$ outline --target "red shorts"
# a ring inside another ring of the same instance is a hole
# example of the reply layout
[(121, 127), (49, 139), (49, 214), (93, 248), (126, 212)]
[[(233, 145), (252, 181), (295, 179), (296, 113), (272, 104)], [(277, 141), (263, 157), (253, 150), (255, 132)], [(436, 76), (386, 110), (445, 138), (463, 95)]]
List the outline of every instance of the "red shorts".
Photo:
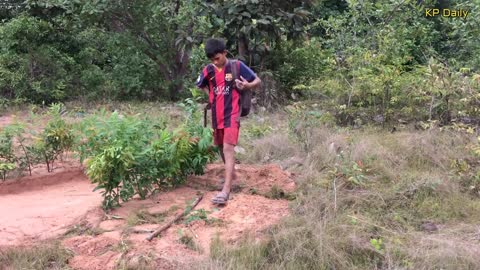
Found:
[(233, 127), (228, 127), (230, 128), (218, 129), (214, 129), (213, 132), (214, 145), (222, 145), (226, 143), (234, 145), (237, 145), (238, 141), (239, 133), (239, 128)]

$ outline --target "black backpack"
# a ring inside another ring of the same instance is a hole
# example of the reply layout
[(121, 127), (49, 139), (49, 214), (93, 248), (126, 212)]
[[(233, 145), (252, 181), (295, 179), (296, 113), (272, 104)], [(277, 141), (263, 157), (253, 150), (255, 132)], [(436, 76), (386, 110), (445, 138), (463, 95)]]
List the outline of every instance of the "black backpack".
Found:
[[(244, 117), (248, 115), (250, 111), (251, 105), (252, 96), (252, 92), (250, 89), (246, 90), (239, 90), (237, 89), (240, 94), (240, 103), (241, 111), (240, 116)], [(240, 64), (239, 60), (231, 60), (233, 81), (234, 79), (240, 79), (239, 68), (239, 64)]]

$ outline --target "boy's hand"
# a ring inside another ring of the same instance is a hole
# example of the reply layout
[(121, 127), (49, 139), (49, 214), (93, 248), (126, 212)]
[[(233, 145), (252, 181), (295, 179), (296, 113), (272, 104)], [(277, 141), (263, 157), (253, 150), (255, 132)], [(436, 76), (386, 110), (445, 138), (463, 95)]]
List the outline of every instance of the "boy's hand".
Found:
[(240, 81), (239, 79), (235, 79), (236, 86), (238, 90), (250, 89), (249, 88), (250, 84), (249, 83), (246, 79), (241, 76), (240, 77)]

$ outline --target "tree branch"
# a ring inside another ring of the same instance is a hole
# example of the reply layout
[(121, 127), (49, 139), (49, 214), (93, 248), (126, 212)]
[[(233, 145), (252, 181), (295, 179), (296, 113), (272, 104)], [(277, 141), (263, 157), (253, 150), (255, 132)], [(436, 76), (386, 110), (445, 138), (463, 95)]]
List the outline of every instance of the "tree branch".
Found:
[(174, 223), (178, 221), (182, 218), (190, 213), (190, 211), (194, 209), (202, 199), (203, 198), (203, 194), (202, 194), (194, 201), (191, 207), (187, 207), (183, 212), (179, 214), (171, 221), (161, 227), (153, 232), (153, 233), (146, 238), (146, 240), (150, 241), (155, 237), (157, 236), (162, 232), (167, 229)]

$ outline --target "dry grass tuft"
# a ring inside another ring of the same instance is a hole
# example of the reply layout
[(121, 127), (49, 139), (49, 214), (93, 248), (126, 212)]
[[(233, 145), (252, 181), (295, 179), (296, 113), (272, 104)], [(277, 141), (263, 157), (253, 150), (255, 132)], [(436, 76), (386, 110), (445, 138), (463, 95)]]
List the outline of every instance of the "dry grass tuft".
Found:
[(140, 209), (133, 212), (128, 215), (126, 220), (129, 227), (144, 224), (157, 224), (163, 222), (168, 213), (154, 213), (156, 214), (151, 213), (144, 209)]
[(53, 243), (49, 244), (46, 244), (35, 247), (18, 247), (0, 248), (0, 269), (12, 269), (53, 270), (71, 269), (68, 266), (68, 259), (73, 255), (58, 243)]
[(238, 157), (242, 160), (247, 163), (265, 163), (278, 162), (291, 159), (293, 157), (299, 156), (299, 152), (297, 147), (290, 140), (287, 135), (279, 134), (275, 134), (270, 136), (250, 141), (245, 154)]
[(152, 270), (157, 269), (155, 260), (153, 255), (151, 254), (143, 255), (145, 254), (131, 254), (120, 260), (117, 264), (117, 270)]

